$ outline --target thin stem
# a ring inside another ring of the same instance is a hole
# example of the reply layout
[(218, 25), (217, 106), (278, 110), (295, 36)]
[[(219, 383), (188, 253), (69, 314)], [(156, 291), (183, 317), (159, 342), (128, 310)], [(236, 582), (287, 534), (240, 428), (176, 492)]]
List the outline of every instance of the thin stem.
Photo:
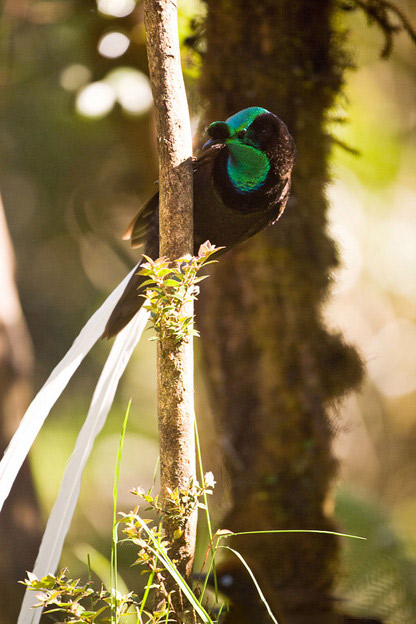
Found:
[[(206, 516), (209, 539), (209, 549), (211, 553), (211, 561), (210, 570), (212, 566), (213, 573), (215, 596), (216, 601), (218, 601), (218, 588), (215, 561), (215, 549), (213, 545), (213, 536), (207, 496), (205, 489), (205, 481), (204, 474), (198, 429), (196, 419), (195, 420), (195, 438), (196, 442), (197, 458), (201, 482), (203, 489), (203, 498), (206, 511)], [(204, 595), (207, 584), (207, 578), (201, 592), (201, 602)]]
[(131, 399), (130, 399), (123, 422), (121, 435), (117, 455), (114, 481), (113, 492), (113, 512), (112, 535), (111, 557), (110, 568), (110, 581), (111, 603), (111, 624), (117, 624), (118, 617), (117, 612), (118, 605), (117, 588), (118, 564), (118, 533), (117, 510), (117, 503), (119, 483), (121, 460), (127, 424), (131, 406)]

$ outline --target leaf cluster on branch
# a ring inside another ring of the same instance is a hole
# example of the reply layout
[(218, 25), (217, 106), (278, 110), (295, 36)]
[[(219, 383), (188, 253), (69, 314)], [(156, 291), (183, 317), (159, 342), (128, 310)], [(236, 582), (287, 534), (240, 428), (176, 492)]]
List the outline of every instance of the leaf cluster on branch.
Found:
[(147, 300), (144, 307), (149, 310), (151, 319), (156, 335), (155, 340), (162, 341), (169, 338), (173, 339), (176, 345), (181, 344), (188, 336), (199, 335), (198, 331), (193, 328), (194, 315), (187, 315), (187, 304), (195, 300), (199, 292), (197, 284), (208, 276), (197, 276), (202, 267), (216, 261), (209, 258), (221, 248), (213, 246), (208, 241), (200, 246), (197, 256), (186, 255), (172, 262), (169, 258), (163, 257), (153, 260), (147, 256), (143, 256), (148, 261), (141, 266), (140, 274), (148, 278), (142, 286), (148, 286), (144, 296)]
[(210, 472), (204, 475), (204, 484), (201, 486), (197, 480), (191, 477), (186, 488), (176, 488), (173, 490), (169, 488), (162, 507), (158, 496), (153, 497), (150, 489), (147, 493), (140, 488), (132, 489), (132, 493), (140, 496), (149, 504), (149, 508), (162, 516), (167, 516), (172, 523), (177, 527), (177, 534), (173, 536), (176, 538), (180, 537), (187, 520), (197, 507), (204, 509), (207, 507), (200, 500), (206, 494), (211, 494), (215, 484), (214, 475)]
[[(28, 589), (37, 591), (38, 602), (34, 607), (44, 607), (47, 614), (62, 614), (54, 617), (65, 624), (92, 624), (100, 622), (109, 621), (109, 614), (114, 601), (114, 590), (108, 591), (102, 585), (99, 590), (95, 590), (90, 580), (83, 585), (79, 579), (71, 579), (66, 576), (66, 569), (62, 569), (57, 575), (48, 575), (38, 580), (35, 574), (28, 572), (28, 578), (23, 583)], [(132, 591), (124, 595), (117, 591), (117, 612), (114, 617), (117, 622), (134, 606), (139, 607), (140, 603), (136, 595)]]
[[(58, 620), (64, 624), (121, 624), (134, 614), (140, 622), (148, 624), (159, 624), (170, 620), (170, 616), (174, 614), (178, 622), (199, 621), (214, 624), (202, 604), (203, 594), (198, 598), (186, 584), (176, 568), (178, 562), (170, 558), (169, 552), (171, 545), (167, 540), (161, 524), (161, 518), (166, 515), (173, 519), (178, 529), (177, 539), (190, 515), (197, 506), (206, 508), (200, 499), (211, 493), (215, 483), (212, 472), (204, 476), (202, 487), (196, 480), (189, 483), (189, 487), (170, 491), (163, 509), (158, 498), (140, 488), (133, 489), (132, 493), (138, 495), (149, 504), (149, 509), (156, 512), (158, 518), (156, 522), (141, 517), (138, 506), (127, 514), (120, 513), (121, 518), (114, 528), (116, 532), (119, 525), (124, 525), (123, 532), (126, 536), (121, 542), (134, 544), (139, 549), (133, 565), (141, 567), (141, 573), (148, 575), (143, 597), (139, 598), (134, 592), (122, 593), (113, 585), (109, 590), (102, 587), (95, 589), (91, 580), (83, 584), (79, 579), (67, 578), (65, 569), (54, 575), (50, 574), (40, 579), (32, 573), (28, 573), (28, 578), (22, 583), (29, 589), (37, 592), (38, 603), (34, 606), (45, 608), (46, 614), (58, 614)], [(190, 604), (179, 614), (172, 596), (174, 592), (183, 592)], [(166, 582), (167, 575), (172, 576), (176, 583), (174, 591), (170, 591)], [(149, 596), (151, 591), (156, 592), (158, 600), (156, 605), (150, 606)]]

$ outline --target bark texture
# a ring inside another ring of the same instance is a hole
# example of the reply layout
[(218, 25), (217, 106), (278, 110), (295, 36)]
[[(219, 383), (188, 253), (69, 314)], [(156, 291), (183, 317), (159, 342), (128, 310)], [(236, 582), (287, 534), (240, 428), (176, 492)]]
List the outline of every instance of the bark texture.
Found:
[(144, 16), (147, 44), (149, 68), (154, 102), (158, 136), (160, 202), (159, 207), (160, 231), (160, 254), (174, 259), (193, 251), (192, 171), (192, 141), (189, 116), (180, 62), (180, 55), (177, 22), (177, 10), (174, 2), (167, 3), (162, 0), (147, 0), (144, 4)]
[[(174, 259), (193, 253), (192, 146), (189, 116), (181, 69), (177, 23), (177, 11), (175, 3), (155, 0), (145, 0), (144, 13), (150, 75), (154, 100), (158, 134), (160, 201), (160, 255)], [(158, 350), (158, 406), (160, 453), (161, 499), (166, 497), (167, 489), (187, 488), (190, 478), (195, 476), (194, 418), (193, 393), (193, 361), (192, 340), (188, 340), (177, 346), (171, 338), (160, 342)], [(174, 539), (175, 526), (165, 519), (164, 528), (169, 539), (173, 544), (170, 550), (171, 557), (177, 560), (178, 569), (187, 580), (191, 579), (195, 544), (196, 518), (195, 512), (189, 519), (181, 538)], [(166, 578), (168, 588), (175, 590), (173, 598), (177, 611), (182, 609), (180, 597), (171, 579)], [(192, 315), (193, 309), (190, 305), (186, 315)]]
[[(276, 225), (223, 257), (201, 292), (198, 316), (214, 408), (225, 440), (224, 453), (231, 484), (232, 508), (221, 525), (231, 530), (294, 529), (337, 529), (331, 514), (330, 490), (337, 468), (331, 449), (333, 430), (328, 411), (328, 406), (361, 381), (361, 363), (354, 349), (326, 329), (321, 317), (321, 306), (328, 294), (331, 274), (338, 262), (335, 246), (327, 233), (325, 187), (329, 181), (328, 162), (330, 139), (325, 128), (327, 114), (341, 88), (346, 62), (334, 24), (336, 4), (330, 0), (206, 0), (208, 11), (206, 22), (207, 49), (200, 88), (207, 105), (206, 121), (221, 120), (247, 106), (262, 106), (280, 116), (287, 124), (297, 144), (298, 155), (294, 173), (292, 196), (282, 218)], [(288, 624), (336, 623), (332, 595), (339, 546), (336, 537), (326, 535), (294, 534), (237, 538), (233, 546), (256, 563), (261, 575), (267, 577), (273, 604), (281, 604), (278, 620)], [(264, 622), (259, 608), (258, 622)], [(249, 603), (249, 590), (243, 594)]]
[[(0, 197), (0, 392), (0, 456), (4, 452), (28, 405), (31, 397), (31, 382), (33, 359), (31, 343), (23, 317), (17, 292), (14, 281), (14, 256)], [(40, 540), (41, 529), (40, 514), (29, 464), (27, 460), (23, 465), (0, 517), (0, 604), (1, 622), (15, 622), (25, 588), (17, 583), (24, 578), (26, 570), (33, 568)]]

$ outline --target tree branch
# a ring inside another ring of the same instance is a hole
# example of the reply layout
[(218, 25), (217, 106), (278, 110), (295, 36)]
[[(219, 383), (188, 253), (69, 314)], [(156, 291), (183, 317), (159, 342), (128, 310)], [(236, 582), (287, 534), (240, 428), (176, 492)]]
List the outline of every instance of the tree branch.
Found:
[[(160, 214), (159, 218), (160, 236), (159, 254), (175, 260), (186, 254), (193, 254), (192, 143), (189, 116), (180, 62), (176, 3), (163, 0), (146, 0), (144, 4), (145, 24), (150, 75), (155, 106), (158, 137), (160, 188)], [(188, 487), (190, 478), (195, 475), (194, 422), (193, 395), (193, 360), (192, 339), (188, 338), (178, 346), (173, 339), (163, 339), (158, 346), (158, 403), (161, 491), (162, 505), (169, 490)], [(170, 556), (177, 561), (178, 569), (187, 580), (191, 579), (196, 528), (196, 513), (189, 518), (181, 536), (177, 538), (176, 527), (165, 517), (164, 528), (171, 543)], [(176, 586), (173, 602), (177, 610), (182, 608)], [(186, 312), (189, 317), (193, 315), (192, 302)]]

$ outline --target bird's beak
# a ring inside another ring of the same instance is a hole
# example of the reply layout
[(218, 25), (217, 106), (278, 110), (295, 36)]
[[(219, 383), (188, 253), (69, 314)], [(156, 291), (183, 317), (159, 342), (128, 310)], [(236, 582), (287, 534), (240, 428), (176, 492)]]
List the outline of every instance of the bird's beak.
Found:
[(224, 144), (226, 140), (230, 137), (230, 129), (227, 123), (221, 121), (217, 121), (210, 124), (207, 129), (207, 133), (211, 138), (204, 144), (203, 149), (206, 149), (218, 144)]
[(224, 139), (212, 138), (211, 138), (203, 145), (202, 150), (208, 149), (214, 145), (219, 144), (224, 144)]

